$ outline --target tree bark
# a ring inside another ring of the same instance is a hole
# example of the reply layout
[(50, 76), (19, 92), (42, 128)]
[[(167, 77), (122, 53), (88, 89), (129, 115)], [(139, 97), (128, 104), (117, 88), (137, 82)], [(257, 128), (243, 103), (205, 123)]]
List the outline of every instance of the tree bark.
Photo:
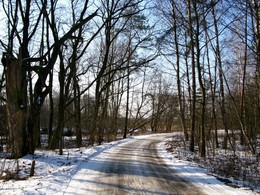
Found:
[(189, 28), (190, 45), (189, 46), (191, 51), (191, 55), (192, 65), (191, 63), (192, 69), (192, 109), (191, 124), (190, 141), (190, 145), (189, 147), (190, 151), (194, 152), (195, 148), (195, 136), (196, 110), (196, 74), (195, 70), (196, 68), (195, 55), (194, 40), (193, 35), (194, 35), (193, 31), (193, 27), (192, 14), (191, 0), (187, 0), (188, 8), (189, 27)]
[(199, 38), (200, 32), (200, 20), (198, 12), (197, 3), (196, 1), (193, 1), (193, 6), (196, 19), (195, 41), (196, 51), (196, 64), (198, 75), (198, 80), (200, 88), (200, 91), (202, 95), (201, 109), (201, 113), (200, 119), (201, 117), (201, 122), (200, 127), (201, 125), (200, 140), (200, 155), (201, 157), (205, 157), (206, 155), (206, 149), (205, 130), (205, 119), (206, 101), (206, 93), (204, 85), (204, 83), (202, 75), (203, 74), (202, 71), (200, 61), (200, 42)]
[(21, 54), (20, 54), (18, 59), (11, 59), (6, 55), (6, 84), (7, 106), (8, 125), (10, 140), (11, 154), (13, 158), (18, 158), (24, 156), (27, 152), (28, 148), (27, 141), (26, 125), (27, 117), (27, 96), (25, 95), (27, 91), (27, 87), (22, 84), (24, 79), (26, 76), (26, 72), (24, 69), (22, 61)]
[(217, 21), (216, 16), (215, 9), (213, 6), (212, 11), (212, 13), (214, 25), (214, 27), (216, 38), (216, 49), (215, 54), (217, 62), (218, 69), (218, 73), (220, 85), (220, 106), (222, 118), (223, 123), (225, 132), (223, 145), (223, 149), (227, 149), (227, 145), (229, 138), (228, 129), (228, 125), (226, 113), (225, 97), (224, 84), (224, 74), (222, 66), (222, 61), (220, 49), (219, 42), (219, 33)]
[(174, 39), (176, 51), (176, 66), (177, 82), (178, 96), (178, 100), (180, 116), (182, 127), (184, 134), (186, 142), (187, 141), (189, 140), (189, 136), (187, 130), (185, 116), (184, 110), (185, 112), (184, 105), (185, 104), (182, 97), (182, 91), (180, 75), (180, 59), (179, 44), (177, 28), (177, 20), (175, 12), (175, 2), (174, 4), (171, 0), (173, 23)]
[(59, 95), (58, 114), (58, 119), (57, 126), (53, 134), (52, 139), (50, 145), (50, 149), (55, 149), (59, 148), (59, 152), (61, 156), (62, 154), (63, 143), (62, 136), (64, 127), (65, 107), (66, 98), (65, 91), (65, 76), (66, 74), (64, 65), (64, 61), (61, 50), (59, 54), (60, 58), (60, 67), (59, 78), (60, 90)]

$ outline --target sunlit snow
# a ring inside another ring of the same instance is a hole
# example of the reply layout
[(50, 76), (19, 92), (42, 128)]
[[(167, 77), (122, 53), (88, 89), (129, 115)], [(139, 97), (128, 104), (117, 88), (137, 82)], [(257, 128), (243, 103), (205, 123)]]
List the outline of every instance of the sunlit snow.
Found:
[[(89, 147), (85, 147), (74, 149), (65, 149), (62, 156), (58, 155), (58, 151), (37, 150), (34, 156), (28, 155), (18, 160), (19, 168), (19, 180), (14, 180), (0, 181), (0, 194), (63, 194), (67, 189), (69, 182), (72, 186), (75, 174), (81, 169), (79, 168), (83, 166), (88, 174), (88, 166), (94, 166), (88, 163), (89, 160), (107, 151), (112, 152), (116, 150), (117, 146), (125, 143), (134, 141), (136, 139), (144, 139), (157, 135), (153, 134), (154, 135), (137, 136), (129, 137), (127, 139), (104, 144), (100, 146)], [(257, 194), (257, 193), (245, 188), (233, 188), (226, 185), (207, 173), (207, 170), (189, 162), (179, 160), (170, 153), (166, 152), (166, 147), (164, 142), (161, 142), (157, 147), (158, 154), (164, 159), (165, 163), (177, 172), (182, 177), (189, 182), (191, 182), (207, 194), (228, 194), (232, 195), (245, 194)], [(16, 162), (13, 160), (6, 160), (2, 159), (2, 166), (10, 166), (5, 168), (11, 169), (16, 167)], [(35, 175), (32, 177), (28, 177), (32, 161), (33, 159), (36, 163), (35, 170)], [(93, 167), (90, 168), (89, 173), (93, 174)], [(96, 165), (95, 170), (100, 169), (99, 165)]]

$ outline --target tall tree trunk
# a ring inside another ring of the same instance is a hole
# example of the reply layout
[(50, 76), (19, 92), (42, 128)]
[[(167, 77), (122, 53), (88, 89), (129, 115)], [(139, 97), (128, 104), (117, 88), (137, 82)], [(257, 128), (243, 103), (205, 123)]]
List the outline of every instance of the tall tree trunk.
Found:
[(245, 127), (245, 111), (244, 107), (245, 91), (246, 72), (247, 63), (248, 47), (248, 37), (247, 39), (248, 33), (248, 25), (247, 27), (248, 21), (247, 23), (248, 17), (248, 1), (246, 1), (245, 18), (245, 40), (244, 57), (244, 61), (242, 75), (242, 82), (240, 100), (240, 111), (241, 129), (242, 127), (240, 134), (240, 144), (243, 145), (244, 145), (244, 132), (246, 128)]
[(184, 108), (184, 101), (182, 98), (182, 92), (180, 74), (180, 61), (179, 44), (177, 28), (177, 20), (175, 12), (175, 3), (172, 1), (171, 0), (173, 23), (174, 39), (176, 51), (176, 68), (177, 80), (178, 96), (178, 100), (180, 116), (182, 127), (184, 134), (186, 142), (187, 141), (189, 140), (189, 136), (187, 130), (185, 117)]
[(28, 148), (29, 146), (28, 151), (30, 154), (34, 154), (34, 152), (39, 143), (40, 133), (40, 111), (39, 107), (35, 104), (32, 104), (30, 107), (28, 120), (27, 124), (28, 134), (29, 132), (29, 137), (28, 144), (29, 142)]
[[(130, 90), (130, 69), (129, 65), (130, 61), (129, 60), (127, 63), (127, 83), (126, 94), (127, 92), (126, 97), (126, 105), (125, 118), (124, 131), (123, 138), (125, 139), (127, 135), (128, 130), (129, 112), (129, 106)], [(128, 59), (130, 60), (130, 58)]]
[(199, 38), (200, 32), (200, 22), (197, 7), (197, 2), (195, 1), (193, 1), (193, 6), (196, 19), (196, 27), (195, 36), (196, 54), (196, 64), (198, 75), (199, 87), (200, 85), (200, 91), (202, 95), (201, 110), (201, 123), (200, 142), (200, 155), (201, 157), (205, 157), (206, 156), (205, 129), (205, 120), (206, 94), (204, 83), (202, 75), (203, 74), (202, 71), (200, 61), (200, 42)]
[(191, 63), (192, 69), (192, 109), (191, 124), (190, 141), (190, 145), (189, 147), (190, 151), (194, 152), (195, 148), (195, 132), (196, 114), (196, 74), (195, 70), (196, 66), (195, 60), (194, 41), (193, 34), (194, 36), (193, 29), (192, 10), (191, 4), (191, 0), (187, 0), (188, 8), (189, 27), (189, 28), (190, 45), (189, 46), (191, 51), (191, 55), (192, 65)]
[(255, 130), (259, 132), (260, 128), (260, 119), (259, 121), (260, 115), (260, 75), (260, 2), (256, 0), (255, 0), (253, 4), (254, 4), (254, 8), (255, 28), (255, 33), (256, 59), (255, 81), (256, 91), (255, 89), (256, 93), (255, 97), (256, 99), (255, 112)]
[(74, 121), (75, 121), (76, 138), (77, 147), (81, 147), (82, 143), (82, 139), (81, 122), (81, 109), (80, 102), (81, 98), (80, 93), (80, 88), (77, 82), (77, 81), (74, 80), (74, 97), (76, 97), (74, 101), (75, 115)]
[(219, 43), (219, 33), (217, 21), (215, 12), (215, 8), (213, 6), (212, 11), (214, 26), (216, 38), (216, 49), (215, 54), (218, 65), (218, 70), (220, 86), (220, 106), (222, 118), (223, 123), (225, 132), (224, 140), (223, 144), (223, 148), (226, 149), (227, 149), (227, 145), (229, 137), (228, 132), (228, 125), (226, 113), (225, 97), (224, 84), (224, 80), (223, 76), (224, 72), (223, 72), (221, 55)]
[[(54, 111), (53, 94), (53, 69), (51, 69), (49, 73), (49, 105), (50, 103), (49, 112), (49, 116), (48, 133), (48, 147), (50, 147), (51, 142), (53, 134), (53, 123)], [(50, 26), (46, 25), (46, 44), (49, 51), (51, 47), (50, 44), (50, 39), (49, 41), (50, 34), (49, 27)], [(49, 62), (51, 58), (51, 57), (50, 53), (48, 53), (47, 58)]]
[(14, 158), (18, 158), (23, 156), (27, 154), (28, 150), (26, 129), (27, 117), (26, 119), (27, 113), (27, 98), (26, 94), (27, 88), (26, 86), (22, 84), (26, 78), (26, 72), (23, 66), (21, 53), (18, 59), (13, 59), (9, 56), (5, 56), (6, 62), (6, 86), (7, 104), (6, 109), (7, 107), (8, 127), (10, 139), (10, 144), (12, 156)]
[[(209, 77), (210, 88), (211, 96), (211, 100), (212, 116), (212, 120), (214, 128), (214, 142), (216, 146), (216, 148), (219, 148), (218, 134), (217, 127), (218, 127), (217, 122), (216, 105), (215, 107), (216, 101), (216, 81), (217, 75), (216, 77), (217, 71), (217, 61), (215, 60), (214, 74), (212, 75), (211, 70), (211, 66), (209, 49), (210, 37), (208, 32), (208, 28), (206, 22), (204, 22), (205, 28), (204, 26), (205, 31), (206, 51), (208, 67)], [(214, 75), (214, 78), (212, 78), (213, 76)], [(207, 20), (205, 19), (204, 19), (205, 21)], [(205, 18), (205, 13), (204, 16)]]
[(101, 96), (100, 87), (101, 77), (98, 77), (96, 81), (95, 98), (95, 103), (94, 108), (93, 115), (90, 127), (90, 136), (88, 145), (94, 145), (96, 139), (95, 139), (97, 132), (98, 134), (97, 126), (99, 119), (99, 114), (100, 102)]
[(129, 118), (128, 120), (129, 116), (128, 117), (129, 113), (129, 100), (130, 96), (129, 98), (130, 92), (130, 85), (129, 87), (130, 83), (130, 77), (128, 72), (127, 75), (128, 73), (127, 80), (127, 90), (126, 94), (127, 92), (126, 107), (125, 118), (124, 131), (123, 138), (125, 139), (127, 135), (128, 129), (128, 124)]
[[(190, 75), (190, 69), (188, 61), (189, 52), (189, 48), (187, 47), (186, 46), (185, 57), (186, 75), (187, 79), (188, 93), (189, 110), (189, 116), (190, 116), (189, 118), (188, 129), (192, 130), (191, 129), (191, 125), (192, 123), (191, 121), (192, 111), (193, 113), (192, 108), (192, 100), (193, 102), (192, 93), (192, 89)], [(185, 32), (185, 45), (188, 45), (188, 36)], [(190, 137), (193, 137), (193, 143), (194, 141), (194, 136), (190, 135)], [(183, 92), (183, 97), (185, 96)], [(184, 89), (183, 90), (184, 92)]]
[(49, 85), (51, 88), (50, 87), (49, 98), (50, 105), (49, 110), (49, 117), (48, 132), (49, 133), (48, 136), (48, 146), (50, 145), (53, 133), (53, 121), (54, 111), (54, 107), (52, 93), (53, 76), (53, 72), (52, 69), (49, 75)]
[(63, 142), (62, 137), (64, 125), (65, 110), (64, 112), (66, 100), (65, 89), (65, 77), (66, 73), (64, 65), (64, 62), (61, 50), (59, 53), (60, 59), (60, 69), (59, 76), (60, 90), (59, 95), (58, 114), (57, 125), (52, 137), (52, 139), (50, 145), (50, 149), (55, 149), (59, 148), (59, 152), (61, 156), (62, 154)]

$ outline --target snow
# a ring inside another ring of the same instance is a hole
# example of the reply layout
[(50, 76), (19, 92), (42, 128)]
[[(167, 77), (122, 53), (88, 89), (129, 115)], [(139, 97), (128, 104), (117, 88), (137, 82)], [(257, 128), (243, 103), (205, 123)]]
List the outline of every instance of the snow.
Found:
[[(63, 194), (69, 183), (73, 186), (73, 179), (82, 179), (74, 177), (77, 172), (84, 170), (83, 174), (89, 174), (90, 178), (92, 173), (99, 170), (100, 168), (98, 164), (93, 167), (87, 167), (94, 164), (87, 163), (89, 160), (112, 148), (116, 148), (119, 145), (130, 142), (136, 139), (145, 139), (154, 136), (158, 136), (153, 134), (153, 135), (134, 136), (126, 139), (104, 144), (100, 146), (88, 147), (84, 147), (75, 149), (65, 149), (62, 156), (58, 155), (58, 151), (38, 150), (36, 151), (35, 155), (28, 155), (18, 160), (19, 170), (19, 179), (3, 180), (0, 181), (0, 194), (59, 194)], [(207, 194), (217, 194), (242, 195), (257, 194), (257, 193), (245, 188), (233, 188), (224, 184), (211, 175), (207, 174), (207, 170), (189, 162), (179, 160), (170, 153), (166, 152), (166, 147), (164, 142), (161, 142), (157, 147), (158, 152), (168, 166), (175, 170), (179, 175), (199, 188)], [(1, 170), (5, 169), (10, 171), (15, 168), (14, 164), (18, 163), (13, 160), (7, 160), (1, 159), (0, 166)], [(32, 160), (35, 160), (35, 176), (29, 177)], [(10, 163), (13, 163), (11, 168)]]
[(241, 187), (239, 188), (234, 188), (226, 185), (215, 177), (209, 174), (208, 170), (204, 168), (199, 167), (197, 164), (186, 161), (180, 160), (176, 157), (174, 156), (166, 150), (166, 144), (167, 140), (164, 140), (166, 141), (160, 143), (157, 148), (159, 156), (164, 159), (165, 163), (177, 172), (184, 179), (192, 183), (197, 187), (201, 189), (204, 193), (218, 195), (216, 194), (227, 195), (244, 195), (257, 194), (257, 192), (254, 192), (249, 189)]

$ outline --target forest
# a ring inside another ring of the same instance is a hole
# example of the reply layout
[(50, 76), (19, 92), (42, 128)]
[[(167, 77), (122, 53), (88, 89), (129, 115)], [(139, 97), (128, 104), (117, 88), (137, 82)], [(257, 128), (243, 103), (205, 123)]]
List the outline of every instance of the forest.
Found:
[[(42, 146), (41, 135), (46, 135), (47, 141), (44, 146), (50, 149), (58, 149), (61, 155), (64, 147), (64, 135), (69, 134), (75, 136), (76, 146), (100, 144), (121, 138), (125, 138), (133, 133), (164, 132), (182, 131), (189, 142), (189, 149), (192, 153), (198, 147), (200, 157), (204, 158), (216, 148), (230, 149), (235, 152), (237, 143), (241, 144), (253, 155), (259, 155), (260, 137), (260, 2), (255, 0), (110, 0), (2, 0), (0, 11), (0, 48), (2, 55), (0, 71), (0, 140), (1, 150), (10, 151), (12, 159), (35, 153), (36, 149)], [(220, 139), (218, 132), (220, 130), (224, 132)], [(83, 142), (87, 138), (87, 143)]]

